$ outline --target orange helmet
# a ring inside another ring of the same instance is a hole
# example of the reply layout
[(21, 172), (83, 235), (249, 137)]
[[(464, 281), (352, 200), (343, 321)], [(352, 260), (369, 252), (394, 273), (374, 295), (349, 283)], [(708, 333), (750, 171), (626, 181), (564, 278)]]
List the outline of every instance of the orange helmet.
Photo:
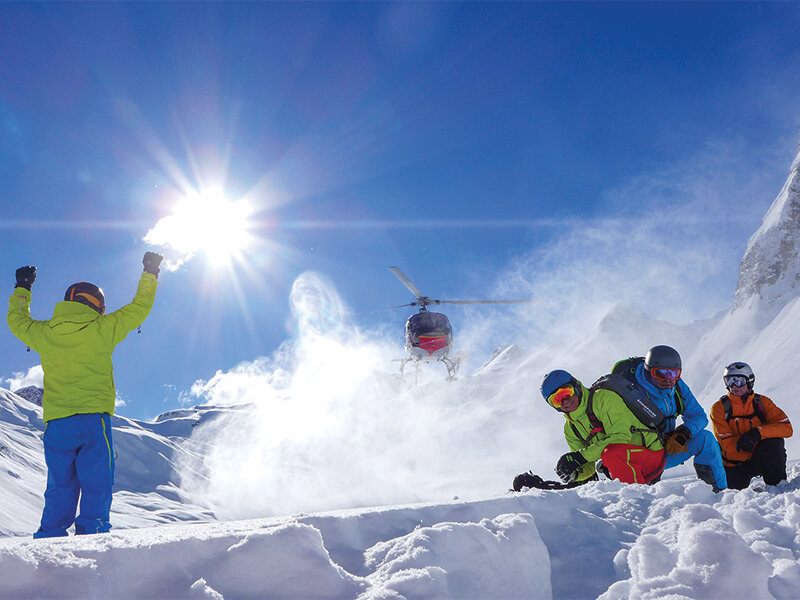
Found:
[(82, 303), (92, 308), (102, 315), (105, 311), (105, 300), (103, 290), (96, 285), (86, 282), (73, 283), (67, 290), (64, 299), (67, 301), (73, 301)]

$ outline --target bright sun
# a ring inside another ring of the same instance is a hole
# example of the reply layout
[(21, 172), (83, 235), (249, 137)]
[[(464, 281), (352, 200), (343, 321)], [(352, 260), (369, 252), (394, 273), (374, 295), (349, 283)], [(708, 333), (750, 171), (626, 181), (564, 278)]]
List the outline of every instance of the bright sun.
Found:
[(236, 202), (227, 200), (220, 189), (210, 189), (198, 194), (188, 195), (176, 205), (172, 214), (159, 220), (157, 224), (146, 234), (144, 241), (158, 245), (170, 246), (182, 254), (184, 260), (201, 251), (206, 254), (210, 262), (216, 265), (227, 264), (234, 258), (240, 256), (253, 239), (249, 232), (252, 209), (244, 200)]

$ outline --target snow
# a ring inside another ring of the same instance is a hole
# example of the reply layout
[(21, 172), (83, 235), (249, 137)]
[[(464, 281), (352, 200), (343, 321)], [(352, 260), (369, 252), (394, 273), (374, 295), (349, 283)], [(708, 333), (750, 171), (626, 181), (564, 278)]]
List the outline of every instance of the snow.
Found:
[(652, 486), (631, 486), (606, 480), (572, 490), (508, 493), (480, 500), (361, 509), (217, 523), (165, 525), (113, 531), (107, 535), (48, 540), (9, 538), (0, 540), (0, 598), (538, 598), (796, 598), (800, 583), (800, 468), (794, 466), (790, 482), (767, 488), (758, 480), (745, 490), (715, 493), (691, 475), (680, 474)]
[(798, 155), (787, 183), (746, 250), (733, 308), (708, 319), (680, 326), (654, 319), (635, 306), (617, 304), (579, 337), (529, 354), (513, 343), (499, 348), (487, 364), (449, 384), (431, 365), (417, 383), (381, 368), (381, 360), (394, 351), (380, 341), (337, 334), (335, 319), (314, 317), (338, 312), (339, 299), (319, 278), (305, 276), (291, 298), (301, 328), (297, 344), (197, 383), (191, 394), (205, 403), (164, 413), (151, 424), (116, 415), (112, 422), (118, 455), (111, 534), (32, 541), (41, 514), (46, 474), (40, 438), (44, 427), (36, 393), (0, 393), (0, 598), (340, 598), (397, 600), (405, 598), (798, 598), (800, 591), (800, 436), (788, 439), (789, 481), (768, 487), (757, 477), (746, 490), (717, 493), (696, 478), (690, 463), (670, 470), (655, 486), (637, 486), (602, 479), (571, 490), (506, 492), (515, 474), (528, 469), (550, 479), (554, 462), (565, 449), (561, 416), (545, 407), (537, 390), (543, 372), (560, 365), (587, 379), (604, 374), (617, 359), (644, 353), (654, 343), (670, 343), (682, 349), (685, 378), (706, 410), (722, 394), (721, 369), (732, 360), (746, 360), (756, 369), (756, 388), (776, 401), (796, 423), (800, 422), (793, 357), (800, 354), (800, 301), (796, 291), (800, 262), (792, 245), (796, 229), (797, 181)]

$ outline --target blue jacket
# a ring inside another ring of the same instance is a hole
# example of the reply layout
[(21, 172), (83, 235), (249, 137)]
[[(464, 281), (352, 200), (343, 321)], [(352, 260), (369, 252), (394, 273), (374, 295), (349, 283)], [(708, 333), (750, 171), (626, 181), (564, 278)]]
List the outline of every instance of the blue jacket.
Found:
[[(676, 429), (676, 417), (677, 407), (673, 388), (665, 390), (658, 388), (649, 382), (646, 377), (644, 363), (640, 363), (637, 368), (635, 375), (637, 382), (646, 392), (650, 398), (667, 417), (666, 432), (670, 433)], [(705, 429), (708, 423), (708, 418), (705, 411), (700, 405), (689, 388), (682, 380), (678, 380), (676, 385), (679, 389), (680, 395), (683, 401), (683, 410), (682, 414), (683, 424), (691, 431), (692, 437)]]

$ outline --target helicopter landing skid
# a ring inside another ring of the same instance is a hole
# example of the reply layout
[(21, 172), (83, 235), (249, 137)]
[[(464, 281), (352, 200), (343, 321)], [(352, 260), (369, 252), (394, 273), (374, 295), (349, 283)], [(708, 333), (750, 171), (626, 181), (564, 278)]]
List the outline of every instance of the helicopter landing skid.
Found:
[(448, 371), (448, 381), (454, 381), (457, 373), (460, 366), (460, 358), (455, 363), (448, 358), (444, 358), (440, 360), (445, 364)]
[[(461, 365), (461, 357), (458, 357), (455, 362), (447, 358), (441, 358), (437, 360), (446, 366), (448, 373), (447, 381), (453, 381), (456, 379), (456, 375)], [(407, 358), (403, 359), (399, 359), (401, 363), (400, 368), (400, 372), (401, 378), (404, 374), (404, 371), (406, 364), (413, 361), (415, 369), (415, 385), (418, 383), (421, 360), (417, 360), (413, 358)]]
[(414, 361), (415, 371), (415, 386), (418, 382), (419, 374), (419, 361), (411, 358), (406, 358), (404, 359), (397, 359), (401, 362), (400, 369), (400, 376), (403, 377), (405, 367), (408, 362)]

